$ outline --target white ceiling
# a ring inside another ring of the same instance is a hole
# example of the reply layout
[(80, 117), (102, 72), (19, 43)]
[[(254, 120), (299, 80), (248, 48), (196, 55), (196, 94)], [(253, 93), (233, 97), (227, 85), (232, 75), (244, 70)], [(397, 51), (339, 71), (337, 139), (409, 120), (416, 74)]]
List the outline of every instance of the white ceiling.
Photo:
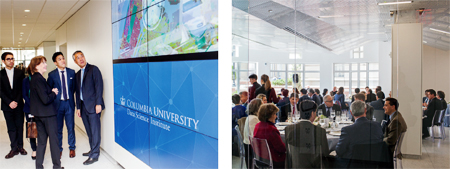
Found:
[[(6, 48), (9, 47), (17, 48), (28, 47), (35, 47), (44, 41), (56, 41), (55, 30), (62, 24), (89, 0), (0, 0), (0, 47)], [(30, 12), (26, 12), (23, 10), (30, 10)], [(22, 24), (26, 24), (26, 26), (22, 26)]]
[[(444, 50), (450, 50), (450, 35), (433, 31), (429, 28), (433, 28), (450, 32), (450, 0), (414, 0), (413, 4), (380, 6), (376, 3), (383, 2), (404, 1), (402, 0), (287, 0), (233, 0), (233, 35), (243, 37), (250, 36), (250, 40), (254, 40), (261, 43), (268, 44), (275, 44), (272, 41), (289, 44), (285, 48), (292, 48), (296, 39), (302, 39), (337, 54), (356, 48), (366, 43), (374, 41), (387, 41), (391, 40), (391, 25), (395, 23), (403, 23), (418, 22), (423, 23), (424, 31), (424, 40), (429, 45)], [(390, 11), (399, 11), (397, 17), (390, 17)], [(322, 18), (317, 16), (329, 16), (331, 15), (339, 15), (342, 17)], [(280, 31), (288, 32), (291, 37), (281, 36)], [(272, 27), (262, 27), (262, 21), (272, 25)], [(423, 15), (419, 15), (418, 9), (425, 8)]]

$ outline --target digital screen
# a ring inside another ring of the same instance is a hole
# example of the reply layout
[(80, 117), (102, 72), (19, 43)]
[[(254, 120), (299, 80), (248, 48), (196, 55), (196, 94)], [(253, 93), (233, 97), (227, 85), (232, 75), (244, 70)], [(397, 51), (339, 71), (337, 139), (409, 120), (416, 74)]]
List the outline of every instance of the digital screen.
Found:
[(113, 22), (113, 59), (122, 59), (181, 54), (216, 51), (218, 50), (218, 0), (120, 0), (113, 0), (112, 18)]
[(114, 75), (115, 129), (116, 133), (115, 138), (116, 142), (152, 168), (218, 168), (218, 162), (218, 59), (208, 60), (174, 61), (138, 63), (122, 63), (113, 65)]

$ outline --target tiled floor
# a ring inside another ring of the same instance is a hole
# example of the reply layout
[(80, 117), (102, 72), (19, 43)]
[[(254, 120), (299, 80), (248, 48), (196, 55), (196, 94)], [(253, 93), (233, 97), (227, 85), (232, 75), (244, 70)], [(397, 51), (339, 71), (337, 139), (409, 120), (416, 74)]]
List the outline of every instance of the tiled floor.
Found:
[[(82, 153), (89, 151), (89, 147), (87, 135), (75, 126), (76, 140), (76, 157), (72, 158), (69, 158), (69, 153), (67, 141), (67, 131), (64, 127), (63, 134), (64, 132), (63, 141), (63, 153), (61, 161), (62, 166), (68, 169), (96, 169), (100, 168), (117, 169), (123, 169), (103, 151), (100, 154), (99, 161), (93, 164), (86, 166), (82, 164), (87, 158), (87, 157), (82, 156)], [(10, 159), (5, 159), (4, 157), (10, 150), (10, 143), (9, 138), (7, 132), (5, 119), (2, 111), (0, 111), (0, 169), (26, 169), (35, 168), (35, 161), (31, 159), (31, 152), (32, 152), (29, 141), (28, 139), (24, 140), (24, 147), (28, 154), (29, 155), (18, 155)], [(49, 147), (47, 144), (47, 150), (45, 155), (44, 164), (44, 168), (52, 168), (52, 164), (50, 154)]]
[[(404, 169), (411, 168), (421, 168), (446, 169), (450, 168), (450, 149), (449, 128), (446, 126), (445, 130), (447, 134), (447, 138), (444, 140), (439, 139), (435, 139), (434, 144), (431, 139), (432, 138), (428, 138), (422, 141), (423, 142), (422, 151), (422, 155), (420, 159), (412, 159), (404, 158), (402, 162)], [(233, 156), (232, 159), (233, 164), (232, 165), (233, 168), (240, 168), (240, 158)], [(245, 166), (244, 164), (244, 168), (246, 168)]]

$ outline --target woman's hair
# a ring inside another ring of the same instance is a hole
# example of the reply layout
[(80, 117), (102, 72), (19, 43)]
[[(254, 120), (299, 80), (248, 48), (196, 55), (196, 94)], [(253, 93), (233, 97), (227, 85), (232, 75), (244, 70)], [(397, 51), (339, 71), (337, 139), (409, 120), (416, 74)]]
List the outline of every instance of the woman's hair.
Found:
[(441, 99), (445, 99), (445, 93), (442, 91), (438, 91), (437, 93), (438, 95)]
[(344, 94), (344, 89), (345, 88), (341, 87), (338, 89), (338, 93), (336, 94)]
[(271, 83), (269, 79), (269, 76), (265, 74), (264, 73), (261, 77), (261, 79), (264, 83), (265, 87), (266, 92), (267, 91), (271, 89)]
[(252, 100), (249, 104), (249, 115), (257, 115), (258, 111), (260, 107), (263, 103), (261, 99), (257, 98), (253, 99)]
[(266, 98), (266, 95), (264, 94), (259, 94), (255, 97), (262, 100), (260, 101), (262, 101), (265, 96)]
[(26, 71), (30, 77), (32, 74), (30, 68), (32, 67), (28, 66), (26, 69)]
[(240, 103), (240, 95), (236, 94), (235, 93), (232, 97), (232, 100), (233, 104), (237, 105), (238, 104)]
[(369, 93), (367, 94), (372, 94), (373, 93), (372, 89), (369, 89), (368, 91)]
[(320, 90), (318, 89), (316, 89), (314, 90), (316, 94), (320, 95)]
[(326, 88), (323, 89), (323, 94), (321, 95), (325, 96), (328, 92), (328, 89)]
[(274, 104), (270, 103), (266, 103), (266, 104), (261, 105), (258, 112), (258, 119), (262, 122), (266, 122), (271, 118), (273, 114), (276, 114), (279, 110)]
[(36, 66), (37, 66), (43, 62), (44, 61), (46, 62), (47, 61), (45, 57), (40, 55), (41, 56), (37, 56), (31, 59), (30, 63), (27, 69), (29, 69), (29, 71), (30, 75), (36, 73), (34, 72), (38, 72), (37, 68), (36, 70)]
[(294, 93), (293, 91), (293, 93), (300, 94), (299, 90), (297, 88), (293, 88)]

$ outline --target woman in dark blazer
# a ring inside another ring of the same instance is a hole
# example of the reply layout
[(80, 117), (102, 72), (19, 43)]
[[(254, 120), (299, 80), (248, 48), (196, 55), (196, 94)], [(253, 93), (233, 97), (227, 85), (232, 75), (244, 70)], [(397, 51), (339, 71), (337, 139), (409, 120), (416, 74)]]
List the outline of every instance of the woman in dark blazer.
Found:
[[(25, 101), (24, 107), (23, 110), (25, 114), (26, 121), (29, 122), (30, 122), (31, 119), (29, 118), (30, 112), (30, 87), (31, 73), (29, 69), (27, 68), (26, 70), (29, 76), (28, 76), (23, 79), (22, 86), (22, 95)], [(34, 161), (36, 158), (36, 147), (37, 149), (36, 142), (36, 138), (30, 138), (30, 141), (31, 147), (33, 151), (31, 157)]]
[(31, 61), (29, 67), (31, 74), (32, 74), (30, 84), (30, 113), (35, 116), (38, 135), (37, 139), (38, 139), (37, 151), (36, 160), (36, 168), (43, 168), (43, 164), (47, 142), (49, 138), (51, 155), (53, 164), (53, 168), (61, 168), (60, 153), (57, 135), (57, 113), (56, 109), (52, 103), (55, 99), (58, 92), (57, 88), (51, 89), (42, 75), (47, 71), (47, 66), (45, 57), (41, 56), (35, 56)]

